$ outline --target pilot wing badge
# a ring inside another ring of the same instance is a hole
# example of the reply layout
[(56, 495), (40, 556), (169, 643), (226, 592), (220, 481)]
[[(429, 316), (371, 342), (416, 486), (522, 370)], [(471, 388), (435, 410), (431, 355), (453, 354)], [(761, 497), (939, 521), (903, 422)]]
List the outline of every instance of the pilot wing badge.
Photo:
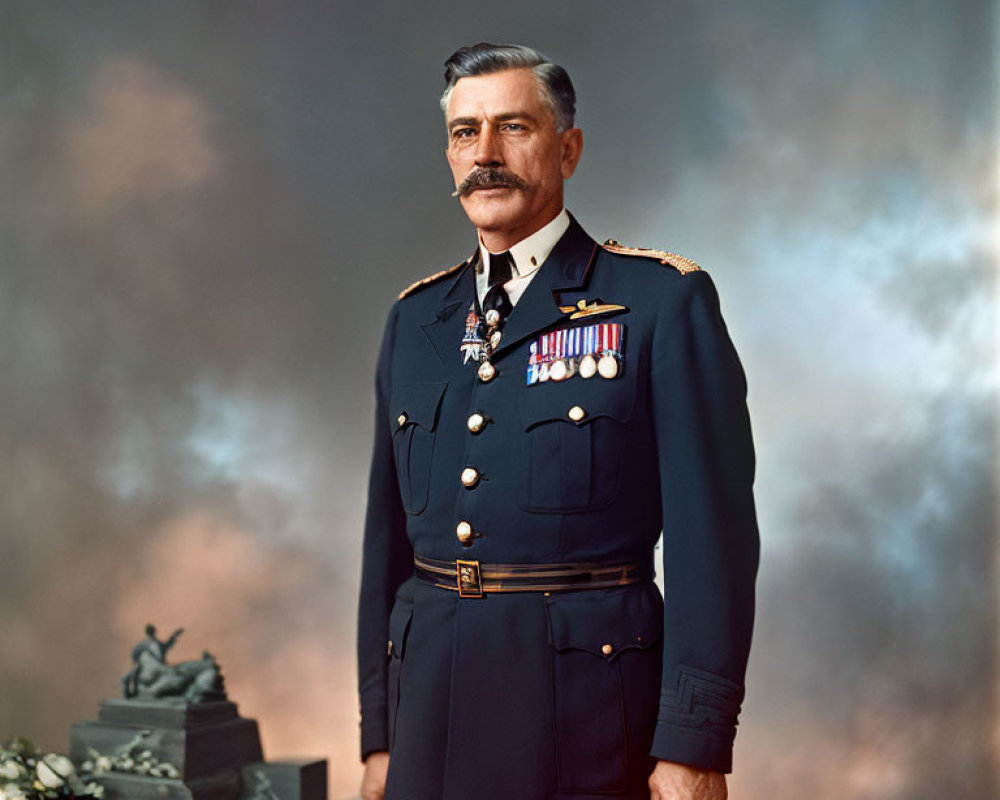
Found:
[(580, 299), (575, 306), (560, 306), (560, 310), (563, 314), (568, 315), (568, 320), (575, 320), (625, 312), (629, 310), (627, 306), (615, 304), (606, 304), (597, 299), (589, 302), (584, 299)]
[(612, 379), (620, 375), (624, 360), (624, 346), (625, 326), (621, 323), (606, 322), (553, 331), (542, 335), (529, 345), (529, 359), (527, 367), (527, 386), (550, 381), (559, 382), (578, 375), (585, 380), (598, 376), (605, 379)]

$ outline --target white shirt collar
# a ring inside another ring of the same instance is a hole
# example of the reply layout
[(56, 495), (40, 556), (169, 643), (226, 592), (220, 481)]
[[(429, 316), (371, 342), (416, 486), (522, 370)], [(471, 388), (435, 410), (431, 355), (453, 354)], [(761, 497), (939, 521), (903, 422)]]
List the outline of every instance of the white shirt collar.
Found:
[[(564, 207), (555, 218), (537, 231), (509, 248), (513, 263), (511, 278), (526, 277), (534, 273), (544, 262), (570, 225), (570, 218)], [(489, 286), (489, 260), (490, 254), (480, 238), (479, 242), (482, 270), (480, 275), (485, 286)]]

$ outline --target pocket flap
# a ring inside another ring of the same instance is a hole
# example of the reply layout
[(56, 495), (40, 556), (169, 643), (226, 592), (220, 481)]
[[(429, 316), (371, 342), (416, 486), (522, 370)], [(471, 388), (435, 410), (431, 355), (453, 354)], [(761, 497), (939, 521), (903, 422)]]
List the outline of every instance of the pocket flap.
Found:
[(559, 421), (578, 426), (585, 426), (595, 419), (605, 417), (626, 423), (631, 416), (635, 401), (635, 370), (626, 369), (620, 377), (608, 380), (597, 376), (586, 379), (576, 376), (558, 383), (551, 381), (530, 386), (524, 393), (521, 405), (521, 417), (525, 432), (544, 422)]
[(391, 423), (394, 430), (410, 425), (416, 425), (433, 432), (436, 424), (438, 411), (447, 382), (428, 382), (402, 385), (394, 388), (391, 395), (389, 407)]
[(399, 658), (403, 658), (407, 636), (412, 617), (413, 603), (396, 600), (390, 615), (388, 630), (389, 636), (389, 652)]
[(643, 587), (638, 589), (586, 592), (587, 597), (553, 597), (546, 601), (549, 620), (550, 644), (558, 651), (572, 649), (582, 650), (610, 661), (627, 649), (645, 649), (662, 637), (662, 606), (656, 587)]

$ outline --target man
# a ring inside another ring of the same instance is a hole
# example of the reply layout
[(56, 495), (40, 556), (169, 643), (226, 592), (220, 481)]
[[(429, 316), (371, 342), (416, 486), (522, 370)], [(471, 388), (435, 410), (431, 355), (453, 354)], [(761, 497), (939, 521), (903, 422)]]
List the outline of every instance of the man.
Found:
[[(529, 48), (482, 44), (458, 50), (446, 63), (447, 156), (463, 208), (479, 234), (473, 257), (405, 290), (389, 316), (378, 364), (375, 439), (366, 523), (359, 620), (359, 680), (362, 714), (363, 797), (393, 800), (532, 800), (611, 797), (663, 800), (720, 800), (724, 796), (751, 632), (758, 542), (752, 491), (754, 465), (743, 374), (721, 318), (714, 288), (707, 275), (682, 256), (596, 244), (563, 209), (563, 182), (573, 174), (582, 153), (582, 133), (572, 125), (576, 98), (567, 73)], [(652, 551), (662, 528), (664, 600), (653, 583)]]

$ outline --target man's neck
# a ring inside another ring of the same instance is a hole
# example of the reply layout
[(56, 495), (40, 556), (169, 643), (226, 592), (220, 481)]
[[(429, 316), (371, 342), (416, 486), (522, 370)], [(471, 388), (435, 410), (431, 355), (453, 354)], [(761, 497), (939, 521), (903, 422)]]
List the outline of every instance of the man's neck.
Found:
[[(514, 244), (506, 251), (511, 257), (512, 275), (505, 281), (505, 287), (511, 302), (516, 305), (518, 299), (536, 273), (542, 266), (553, 249), (569, 227), (571, 222), (568, 212), (561, 210), (555, 217), (532, 234)], [(482, 301), (490, 285), (495, 282), (492, 276), (492, 256), (485, 244), (480, 241), (480, 256), (476, 269), (476, 283), (478, 295)]]

